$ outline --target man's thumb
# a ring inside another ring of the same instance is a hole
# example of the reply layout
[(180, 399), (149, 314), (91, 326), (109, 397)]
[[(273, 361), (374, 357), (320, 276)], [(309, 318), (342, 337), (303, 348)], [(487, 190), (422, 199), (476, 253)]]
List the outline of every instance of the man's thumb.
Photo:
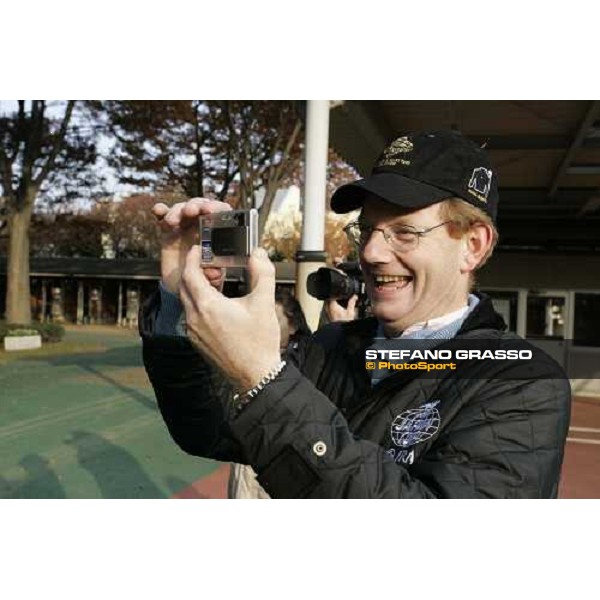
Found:
[(253, 252), (248, 261), (248, 267), (250, 283), (250, 293), (253, 295), (268, 296), (274, 299), (275, 289), (275, 267), (268, 257), (267, 252), (262, 248), (256, 248)]

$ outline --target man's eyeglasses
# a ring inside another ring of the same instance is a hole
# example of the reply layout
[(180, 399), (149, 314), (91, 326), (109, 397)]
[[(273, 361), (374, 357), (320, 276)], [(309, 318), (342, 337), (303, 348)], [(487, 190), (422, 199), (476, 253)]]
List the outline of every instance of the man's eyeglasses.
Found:
[(381, 228), (373, 227), (357, 221), (350, 223), (343, 228), (345, 232), (351, 242), (360, 247), (365, 245), (374, 231), (379, 231), (383, 234), (384, 238), (394, 251), (399, 252), (404, 252), (409, 251), (417, 247), (421, 237), (434, 230), (450, 222), (446, 221), (432, 227), (425, 229), (417, 229), (411, 226), (403, 225), (394, 225), (389, 227)]

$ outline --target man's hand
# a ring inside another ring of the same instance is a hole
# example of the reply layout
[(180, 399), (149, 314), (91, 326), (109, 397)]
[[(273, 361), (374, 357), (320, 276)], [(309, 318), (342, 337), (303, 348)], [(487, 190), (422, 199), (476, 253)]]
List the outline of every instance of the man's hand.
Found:
[(327, 300), (325, 304), (326, 312), (328, 317), (331, 322), (340, 321), (353, 321), (356, 317), (356, 306), (358, 299), (358, 295), (353, 295), (348, 301), (346, 309), (334, 299)]
[[(199, 235), (198, 216), (223, 211), (231, 210), (231, 206), (227, 203), (201, 198), (195, 198), (185, 202), (180, 202), (169, 208), (165, 203), (156, 203), (151, 210), (158, 220), (161, 233), (161, 278), (164, 286), (173, 294), (179, 294), (181, 275), (189, 249), (198, 241)], [(205, 276), (214, 287), (221, 290), (225, 279), (225, 269), (211, 267), (204, 269)]]
[(275, 309), (275, 268), (262, 248), (257, 248), (249, 259), (250, 293), (240, 298), (227, 298), (211, 285), (206, 275), (206, 270), (200, 268), (200, 248), (195, 244), (188, 253), (181, 281), (180, 295), (185, 311), (188, 336), (196, 348), (209, 360), (219, 368), (238, 390), (246, 391), (252, 388), (280, 362), (280, 330)]

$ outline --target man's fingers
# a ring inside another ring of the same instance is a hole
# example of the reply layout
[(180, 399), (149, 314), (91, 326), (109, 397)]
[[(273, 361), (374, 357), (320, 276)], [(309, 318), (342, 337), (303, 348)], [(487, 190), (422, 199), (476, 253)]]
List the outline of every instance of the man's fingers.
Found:
[(162, 223), (172, 228), (179, 227), (181, 223), (182, 211), (185, 205), (183, 201), (172, 206), (162, 220)]
[(223, 202), (202, 198), (193, 198), (185, 203), (183, 210), (183, 215), (187, 218), (195, 218), (201, 215), (230, 210), (233, 208), (228, 204)]
[(192, 228), (197, 225), (197, 218), (201, 215), (231, 210), (231, 206), (226, 203), (204, 198), (194, 198), (185, 202), (180, 202), (175, 204), (169, 208), (165, 203), (157, 203), (152, 209), (153, 214), (159, 219), (162, 229), (166, 231), (171, 230)]
[(330, 298), (324, 301), (327, 309), (331, 311), (331, 310), (340, 309), (342, 308), (337, 301), (333, 298)]
[(328, 318), (332, 321), (338, 320), (339, 311), (344, 309), (335, 299), (330, 298), (325, 301), (325, 307)]
[(268, 297), (274, 299), (275, 291), (275, 267), (268, 257), (267, 252), (262, 248), (256, 248), (252, 254), (248, 261), (248, 267), (250, 282), (250, 293), (254, 296)]
[(186, 257), (184, 269), (182, 275), (182, 283), (187, 292), (196, 303), (205, 299), (210, 295), (216, 293), (215, 288), (210, 283), (204, 273), (200, 265), (201, 258), (200, 245), (194, 245), (188, 252)]
[(156, 218), (160, 220), (161, 219), (167, 214), (169, 210), (169, 206), (164, 203), (156, 203), (151, 209)]
[[(197, 225), (197, 218), (201, 215), (231, 210), (231, 206), (227, 203), (201, 198), (195, 198), (185, 202), (177, 203), (171, 207), (161, 220), (161, 224), (165, 224), (166, 227), (173, 229), (188, 229)], [(157, 209), (162, 213), (164, 209)]]
[(330, 299), (326, 301), (326, 311), (328, 316), (331, 321), (347, 321), (354, 320), (356, 305), (358, 301), (358, 295), (353, 295), (348, 301), (347, 306), (344, 307), (334, 299)]
[(183, 216), (190, 218), (194, 218), (199, 216), (203, 208), (210, 200), (203, 198), (194, 198), (187, 201), (184, 206), (182, 210)]
[(347, 310), (353, 314), (356, 308), (356, 307), (358, 300), (358, 295), (354, 294), (349, 300), (347, 306)]
[(226, 268), (220, 268), (210, 267), (203, 269), (205, 275), (207, 279), (212, 285), (218, 289), (223, 282), (226, 274)]

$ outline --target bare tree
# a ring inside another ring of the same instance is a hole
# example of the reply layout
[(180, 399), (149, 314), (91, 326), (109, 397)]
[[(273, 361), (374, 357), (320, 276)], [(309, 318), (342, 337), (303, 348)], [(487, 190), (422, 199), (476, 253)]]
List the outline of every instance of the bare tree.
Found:
[(29, 271), (29, 230), (35, 203), (44, 194), (49, 202), (60, 196), (66, 197), (81, 174), (81, 167), (92, 163), (95, 159), (95, 144), (89, 138), (89, 130), (73, 118), (76, 105), (75, 101), (65, 102), (60, 115), (44, 100), (25, 101), (20, 100), (15, 110), (0, 115), (0, 187), (3, 201), (0, 207), (2, 218), (8, 231), (6, 317), (9, 322), (26, 323), (31, 322)]
[(184, 190), (188, 197), (209, 195), (243, 208), (259, 208), (259, 227), (262, 232), (277, 190), (285, 186), (300, 165), (302, 124), (297, 102), (287, 101), (115, 101), (96, 103), (99, 114), (107, 116), (109, 125), (116, 141), (109, 161), (118, 170), (122, 182), (136, 184), (152, 189), (159, 185), (170, 185)]
[[(301, 135), (303, 126), (297, 102), (289, 101), (222, 101), (220, 104), (230, 152), (237, 165), (239, 174), (236, 203), (243, 208), (259, 208), (259, 234), (262, 234), (274, 200), (278, 190), (288, 185), (294, 176), (298, 176), (302, 157)], [(262, 193), (262, 202), (259, 207), (259, 200)]]
[[(201, 196), (210, 193), (225, 197), (228, 191), (228, 186), (237, 174), (231, 155), (227, 152), (223, 155), (222, 137), (218, 128), (220, 110), (216, 104), (197, 100), (183, 101), (100, 101), (92, 103), (98, 119), (104, 120), (110, 132), (114, 147), (108, 159), (109, 164), (117, 170), (121, 182), (151, 191), (164, 186), (181, 189), (189, 197)], [(214, 151), (218, 144), (219, 152)]]

